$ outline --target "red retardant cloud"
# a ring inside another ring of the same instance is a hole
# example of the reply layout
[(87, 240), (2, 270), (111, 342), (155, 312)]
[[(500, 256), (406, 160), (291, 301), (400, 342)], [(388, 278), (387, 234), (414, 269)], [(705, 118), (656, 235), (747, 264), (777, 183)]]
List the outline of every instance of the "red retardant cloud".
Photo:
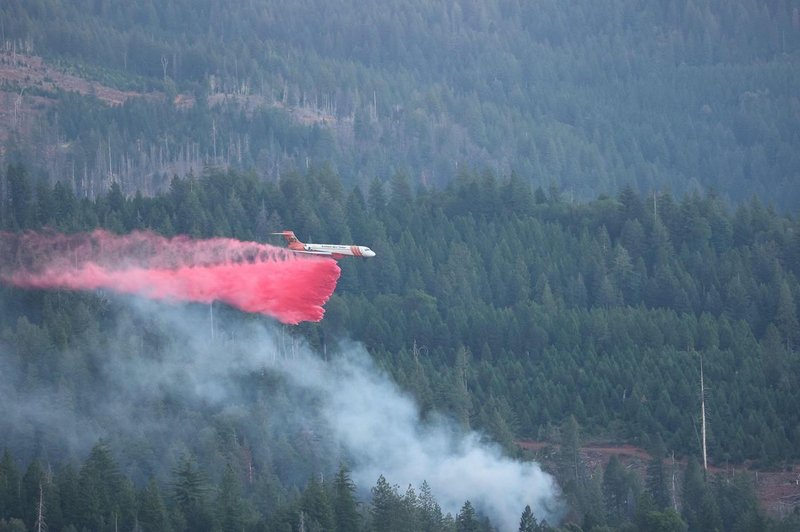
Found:
[(224, 238), (197, 240), (182, 236), (167, 238), (148, 232), (137, 232), (120, 236), (101, 230), (90, 233), (67, 235), (52, 232), (0, 233), (0, 281), (24, 288), (86, 290), (103, 289), (155, 299), (207, 303), (221, 301), (244, 311), (265, 314), (288, 324), (321, 320), (324, 314), (323, 308), (336, 286), (341, 270), (334, 259), (301, 255), (273, 246)]

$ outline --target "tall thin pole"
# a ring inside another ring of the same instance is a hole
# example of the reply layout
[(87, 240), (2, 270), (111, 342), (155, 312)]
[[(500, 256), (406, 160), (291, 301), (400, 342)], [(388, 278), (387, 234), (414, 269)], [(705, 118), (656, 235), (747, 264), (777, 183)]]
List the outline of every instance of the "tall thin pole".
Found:
[(702, 425), (701, 429), (702, 433), (702, 447), (704, 468), (704, 472), (707, 471), (707, 458), (706, 435), (706, 422), (704, 396), (704, 384), (703, 371), (702, 354), (700, 360), (700, 376), (701, 398), (701, 421)]
[(676, 475), (674, 451), (673, 449), (671, 456), (672, 458), (672, 489), (671, 491), (673, 508), (677, 513), (678, 509), (676, 497)]
[(40, 480), (39, 487), (39, 498), (37, 506), (37, 517), (35, 525), (36, 532), (44, 532), (47, 528), (44, 515), (45, 507), (44, 509), (43, 490), (43, 486)]

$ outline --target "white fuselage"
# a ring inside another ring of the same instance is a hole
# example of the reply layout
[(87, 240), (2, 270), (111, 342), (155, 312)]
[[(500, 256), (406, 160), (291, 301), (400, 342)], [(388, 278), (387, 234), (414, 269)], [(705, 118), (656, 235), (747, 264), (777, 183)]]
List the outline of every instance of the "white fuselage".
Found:
[(311, 254), (325, 256), (329, 256), (333, 258), (338, 258), (346, 256), (363, 257), (368, 258), (377, 255), (369, 247), (353, 245), (325, 244), (318, 244), (304, 243), (298, 240), (293, 231), (287, 230), (273, 234), (282, 236), (286, 239), (289, 249), (297, 253)]
[(298, 251), (315, 254), (328, 255), (354, 256), (359, 257), (374, 257), (375, 253), (369, 247), (352, 245), (320, 244), (303, 244), (303, 249)]

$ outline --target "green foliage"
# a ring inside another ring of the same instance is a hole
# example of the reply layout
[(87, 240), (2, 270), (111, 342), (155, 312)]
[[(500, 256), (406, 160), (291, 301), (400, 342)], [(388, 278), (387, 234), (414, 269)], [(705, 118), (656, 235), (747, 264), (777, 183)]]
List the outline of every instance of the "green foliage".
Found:
[(639, 530), (657, 532), (684, 532), (687, 530), (686, 525), (681, 519), (677, 512), (672, 509), (668, 509), (663, 511), (649, 511), (637, 519), (637, 525)]
[(547, 529), (545, 525), (538, 523), (531, 510), (527, 504), (522, 514), (520, 521), (519, 532), (543, 532)]
[(436, 501), (430, 488), (425, 480), (420, 487), (420, 492), (416, 500), (417, 504), (417, 515), (418, 530), (421, 532), (431, 532), (448, 529), (447, 519), (443, 514), (439, 505)]
[[(471, 196), (500, 197), (519, 182), (466, 174), (444, 191), (431, 191), (410, 198), (402, 173), (395, 178), (393, 188), (406, 206), (383, 196), (383, 187), (376, 181), (370, 190), (371, 211), (357, 188), (346, 196), (332, 173), (313, 169), (304, 175), (291, 174), (277, 184), (260, 182), (252, 175), (211, 171), (187, 180), (174, 179), (168, 194), (154, 198), (123, 198), (116, 187), (95, 201), (75, 202), (67, 187), (38, 188), (29, 209), (44, 195), (62, 199), (63, 207), (46, 209), (65, 214), (56, 225), (90, 230), (102, 219), (114, 219), (119, 231), (143, 228), (205, 236), (230, 233), (244, 239), (288, 227), (317, 241), (366, 242), (379, 252), (375, 261), (344, 263), (342, 277), (323, 324), (308, 329), (310, 336), (346, 332), (365, 343), (416, 396), (425, 409), (449, 411), (463, 425), (488, 429), (507, 445), (515, 437), (532, 435), (573, 415), (589, 435), (619, 426), (615, 435), (636, 442), (659, 435), (667, 448), (685, 453), (695, 451), (693, 419), (681, 413), (696, 411), (697, 351), (707, 360), (706, 375), (713, 391), (709, 401), (721, 422), (712, 424), (711, 454), (721, 460), (760, 459), (771, 464), (796, 456), (797, 434), (783, 430), (798, 423), (797, 319), (798, 285), (790, 248), (798, 223), (766, 211), (756, 202), (729, 213), (715, 197), (688, 196), (677, 203), (667, 194), (658, 196), (655, 213), (628, 187), (617, 201), (603, 199), (584, 205), (520, 203), (518, 212), (503, 202), (476, 205)], [(8, 312), (4, 320), (12, 329), (11, 343), (29, 375), (45, 374), (54, 379), (49, 352), (69, 344), (93, 321), (91, 309), (79, 304), (80, 310), (48, 303), (44, 324)], [(716, 231), (699, 244), (684, 227), (700, 220), (724, 233), (715, 243)], [(9, 169), (21, 190), (29, 189), (23, 168)], [(765, 438), (763, 446), (736, 428), (749, 425)], [(19, 216), (38, 225), (37, 216), (21, 208)], [(738, 225), (737, 239), (728, 238), (725, 227)], [(425, 354), (408, 357), (415, 343)], [(220, 211), (218, 198), (227, 198), (228, 207)], [(695, 213), (693, 222), (680, 212)], [(331, 219), (331, 211), (347, 214)]]
[(651, 459), (648, 464), (647, 471), (646, 490), (651, 497), (657, 510), (663, 510), (669, 507), (671, 503), (667, 480), (667, 473), (664, 467), (665, 451), (663, 444), (660, 440), (651, 453)]
[(470, 501), (466, 501), (456, 517), (456, 532), (478, 532), (480, 529), (480, 523), (473, 507)]
[(355, 531), (359, 529), (360, 523), (356, 497), (356, 487), (350, 477), (349, 471), (344, 464), (340, 464), (339, 469), (334, 479), (332, 490), (331, 501), (336, 532), (340, 532)]
[[(210, 485), (205, 475), (199, 468), (192, 456), (184, 456), (181, 462), (172, 472), (172, 496), (176, 507), (184, 522), (182, 527), (176, 527), (182, 530), (210, 530), (212, 517), (210, 513), (209, 498)], [(229, 508), (220, 508), (221, 511)], [(173, 526), (178, 524), (173, 521)]]
[(143, 532), (168, 531), (171, 530), (166, 507), (159, 487), (155, 479), (151, 478), (143, 489), (138, 493), (138, 507), (137, 518), (139, 526)]
[(310, 530), (333, 530), (335, 526), (335, 520), (334, 511), (327, 492), (324, 486), (316, 478), (312, 477), (309, 481), (300, 499), (300, 505), (301, 511), (304, 517), (305, 526)]
[(400, 496), (397, 491), (397, 486), (391, 486), (382, 474), (372, 489), (371, 520), (370, 520), (371, 530), (376, 531), (400, 530), (404, 524), (402, 518), (400, 510), (402, 503)]
[(76, 525), (95, 530), (112, 530), (116, 527), (132, 527), (135, 519), (135, 501), (130, 483), (122, 476), (107, 444), (101, 441), (93, 449), (81, 468), (77, 484), (78, 494), (77, 521)]
[(634, 478), (623, 467), (616, 455), (613, 455), (603, 471), (603, 490), (607, 522), (612, 526), (618, 526), (633, 517), (636, 495), (636, 484)]
[[(6, 511), (6, 516), (0, 519), (0, 530), (17, 531), (33, 529), (37, 517), (20, 518), (21, 513), (38, 512), (39, 497), (44, 494), (44, 521), (50, 529), (77, 530), (75, 523), (95, 519), (97, 530), (112, 530), (121, 524), (135, 523), (140, 530), (294, 530), (303, 527), (307, 530), (360, 530), (367, 511), (370, 530), (390, 532), (415, 531), (427, 532), (488, 531), (496, 529), (467, 500), (454, 519), (443, 515), (427, 484), (423, 482), (418, 496), (411, 486), (403, 495), (381, 475), (373, 489), (370, 509), (361, 510), (354, 497), (357, 487), (353, 484), (345, 467), (341, 466), (331, 487), (311, 478), (303, 491), (270, 513), (254, 516), (247, 508), (252, 495), (243, 492), (243, 484), (229, 463), (213, 490), (216, 494), (211, 508), (203, 509), (200, 505), (210, 502), (211, 484), (197, 468), (193, 460), (185, 457), (173, 473), (172, 496), (164, 500), (158, 483), (151, 478), (135, 496), (119, 473), (116, 462), (101, 441), (83, 463), (79, 477), (70, 466), (61, 471), (54, 484), (36, 461), (30, 462), (20, 485), (20, 508)], [(636, 497), (635, 483), (614, 456), (604, 471), (603, 487), (613, 527), (596, 520), (590, 508), (585, 516), (583, 530), (640, 530), (670, 532), (713, 529), (729, 531), (746, 530), (792, 530), (796, 515), (778, 523), (767, 518), (759, 508), (752, 483), (744, 476), (720, 475), (705, 481), (696, 461), (690, 461), (684, 473), (684, 485), (680, 502), (686, 522), (671, 508), (658, 510), (647, 492), (638, 497), (636, 504), (618, 500), (622, 493)], [(541, 532), (554, 529), (534, 517), (527, 505), (521, 513), (519, 532)], [(96, 491), (85, 490), (83, 482), (90, 475), (106, 475), (113, 482), (122, 483), (120, 492), (109, 493), (98, 483)], [(568, 522), (560, 530), (581, 530), (578, 526)], [(7, 451), (2, 463), (14, 460)], [(87, 508), (93, 508), (94, 514), (85, 515)], [(187, 517), (187, 511), (201, 512)]]
[[(38, 166), (35, 174), (86, 179), (84, 192), (105, 190), (117, 178), (131, 194), (139, 187), (152, 193), (164, 186), (162, 176), (177, 170), (184, 176), (208, 163), (247, 169), (275, 179), (285, 168), (329, 161), (352, 182), (364, 185), (376, 176), (387, 182), (403, 168), (415, 183), (443, 185), (457, 176), (464, 163), (475, 168), (513, 168), (523, 180), (541, 187), (536, 202), (573, 196), (585, 199), (629, 185), (631, 191), (672, 190), (680, 194), (703, 187), (740, 202), (755, 194), (789, 211), (799, 203), (796, 94), (800, 40), (794, 3), (756, 0), (641, 3), (629, 0), (582, 0), (574, 4), (490, 0), (466, 6), (414, 1), (392, 2), (330, 0), (313, 2), (178, 0), (129, 4), (120, 1), (8, 0), (0, 8), (5, 46), (40, 54), (70, 74), (152, 94), (110, 109), (92, 95), (58, 94), (56, 109), (41, 118), (46, 135), (29, 135), (30, 146), (12, 145), (11, 152)], [(695, 246), (706, 241), (713, 223), (692, 224), (687, 236)], [(177, 93), (188, 94), (197, 102), (189, 109), (172, 104)], [(530, 195), (516, 195), (512, 192), (520, 206), (530, 203)], [(717, 234), (711, 242), (724, 244), (725, 236)], [(31, 83), (28, 94), (43, 90)]]
[[(694, 455), (700, 354), (703, 358), (711, 413), (710, 456), (716, 462), (755, 460), (775, 466), (798, 458), (800, 388), (796, 322), (800, 295), (795, 248), (798, 223), (753, 201), (729, 211), (716, 196), (656, 194), (656, 208), (631, 189), (581, 205), (534, 192), (515, 179), (465, 173), (445, 189), (412, 192), (399, 172), (388, 189), (376, 180), (366, 195), (358, 188), (346, 192), (333, 170), (314, 168), (268, 183), (253, 175), (211, 169), (189, 179), (174, 179), (166, 193), (154, 197), (126, 196), (116, 187), (94, 199), (78, 199), (68, 185), (35, 186), (23, 167), (13, 166), (0, 176), (6, 184), (12, 175), (19, 202), (4, 184), (2, 230), (53, 227), (82, 232), (106, 223), (123, 232), (138, 229), (251, 239), (285, 227), (319, 241), (369, 244), (378, 254), (373, 260), (341, 261), (342, 277), (322, 323), (303, 325), (302, 332), (312, 345), (321, 345), (344, 333), (364, 343), (375, 359), (418, 399), (424, 412), (444, 411), (463, 425), (483, 430), (510, 447), (515, 439), (544, 437), (561, 425), (557, 472), (575, 518), (585, 528), (628, 525), (640, 519), (654, 528), (681, 529), (664, 491), (659, 462), (653, 461), (644, 484), (651, 506), (636, 482), (615, 464), (601, 480), (590, 478), (578, 451), (581, 439), (603, 436)], [(198, 530), (264, 524), (297, 527), (302, 512), (306, 523), (343, 530), (364, 522), (374, 529), (438, 530), (457, 523), (444, 517), (428, 487), (401, 493), (384, 479), (373, 490), (373, 506), (359, 510), (346, 474), (329, 485), (305, 479), (334, 474), (335, 462), (321, 467), (288, 435), (260, 447), (243, 443), (242, 433), (255, 440), (262, 426), (254, 413), (245, 424), (223, 415), (208, 420), (206, 412), (193, 412), (198, 442), (177, 444), (166, 451), (180, 457), (187, 447), (200, 453), (159, 474), (142, 466), (154, 443), (118, 440), (95, 448), (77, 473), (68, 466), (58, 470), (48, 492), (64, 526), (103, 530), (115, 525)], [(124, 353), (145, 349), (158, 353), (159, 339), (145, 336), (142, 345), (109, 345), (102, 339), (111, 328), (148, 329), (96, 294), (46, 293), (19, 290), (0, 286), (0, 348), (14, 370), (13, 392), (57, 383), (53, 403), (81, 409), (94, 401), (99, 352)], [(695, 462), (684, 475), (680, 514), (689, 530), (725, 529), (733, 522), (764, 523), (746, 488), (706, 483)], [(41, 427), (0, 418), (0, 443), (31, 465), (38, 447), (59, 464), (69, 460), (56, 437)], [(19, 466), (4, 455), (0, 467), (0, 519), (29, 519), (30, 498), (22, 505)], [(174, 413), (180, 409), (166, 401), (145, 412)], [(289, 456), (297, 471), (282, 470), (275, 456)], [(253, 398), (253, 413), (269, 409)], [(250, 452), (251, 469), (238, 466)], [(153, 474), (161, 484), (142, 486)], [(112, 458), (126, 456), (123, 471)], [(155, 489), (169, 481), (164, 497)]]

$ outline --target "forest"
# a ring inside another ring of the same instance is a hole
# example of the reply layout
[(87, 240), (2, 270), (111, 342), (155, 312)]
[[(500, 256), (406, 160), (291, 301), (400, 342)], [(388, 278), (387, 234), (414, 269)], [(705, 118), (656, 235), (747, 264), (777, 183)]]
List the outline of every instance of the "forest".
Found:
[[(273, 183), (252, 174), (211, 168), (196, 176), (172, 179), (168, 192), (151, 197), (124, 197), (118, 184), (95, 199), (77, 197), (69, 185), (34, 183), (23, 166), (10, 165), (1, 177), (0, 227), (8, 232), (48, 228), (69, 233), (104, 227), (122, 234), (144, 228), (164, 235), (223, 236), (274, 243), (271, 232), (291, 227), (302, 240), (321, 242), (359, 242), (377, 251), (376, 259), (340, 261), (342, 275), (321, 322), (301, 324), (286, 334), (303, 337), (313, 351), (325, 353), (348, 337), (359, 342), (400, 387), (414, 397), (424, 418), (444, 414), (464, 429), (477, 429), (516, 455), (515, 440), (533, 438), (561, 444), (551, 470), (560, 484), (566, 509), (565, 525), (653, 530), (650, 518), (670, 530), (734, 529), (734, 524), (751, 523), (744, 529), (791, 529), (793, 521), (773, 522), (758, 507), (749, 481), (706, 477), (698, 465), (699, 375), (702, 358), (709, 415), (709, 457), (716, 466), (751, 462), (758, 467), (785, 467), (797, 460), (800, 446), (798, 324), (800, 233), (798, 222), (753, 199), (731, 210), (715, 195), (640, 196), (630, 187), (586, 203), (574, 203), (555, 190), (532, 189), (522, 177), (464, 172), (444, 189), (413, 187), (405, 174), (348, 190), (329, 166), (288, 173)], [(136, 413), (170, 419), (192, 416), (191, 428), (178, 422), (172, 440), (157, 442), (104, 433), (98, 413), (101, 439), (91, 454), (36, 418), (3, 427), (1, 444), (9, 450), (0, 478), (21, 478), (22, 463), (36, 479), (57, 465), (47, 485), (88, 482), (96, 467), (111, 468), (126, 490), (108, 489), (126, 501), (91, 502), (94, 514), (64, 518), (64, 525), (104, 529), (114, 520), (144, 512), (143, 503), (169, 508), (171, 528), (197, 529), (174, 516), (196, 515), (182, 506), (232, 494), (239, 499), (200, 505), (208, 510), (236, 503), (235, 522), (271, 530), (298, 529), (297, 517), (331, 531), (329, 512), (304, 506), (312, 498), (325, 508), (357, 490), (347, 482), (346, 455), (320, 456), (325, 444), (317, 437), (295, 439), (309, 427), (288, 426), (271, 444), (257, 438), (269, 423), (202, 407), (192, 410), (178, 398), (162, 399)], [(23, 290), (2, 286), (0, 294), (0, 343), (17, 378), (6, 384), (13, 398), (37, 389), (64, 407), (68, 419), (102, 400), (115, 384), (98, 379), (98, 357), (165, 356), (168, 333), (107, 295)], [(577, 451), (581, 439), (627, 441), (651, 450), (652, 456), (688, 458), (679, 492), (666, 496), (664, 462), (655, 458), (645, 484), (612, 459), (601, 475), (591, 475)], [(424, 487), (404, 493), (388, 478), (357, 493), (371, 501), (356, 512), (361, 526), (375, 530), (405, 530), (395, 511), (430, 517)], [(491, 526), (464, 500), (463, 507), (430, 530), (474, 530), (460, 522), (472, 514), (478, 528)], [(277, 376), (240, 376), (243, 389), (280, 386)], [(27, 513), (3, 513), (32, 526), (35, 490), (27, 492)], [(395, 525), (379, 525), (381, 501), (388, 496)], [(202, 528), (228, 527), (227, 517), (207, 513)], [(255, 412), (263, 400), (255, 391), (243, 401)], [(240, 320), (239, 311), (220, 309), (220, 319)], [(181, 482), (191, 483), (197, 493), (183, 495)], [(195, 442), (187, 435), (195, 429), (206, 435)], [(260, 479), (246, 482), (253, 466)], [(238, 481), (237, 492), (221, 486)]]
[(69, 178), (83, 195), (104, 192), (117, 180), (125, 194), (165, 192), (173, 174), (199, 173), (208, 164), (255, 171), (261, 177), (277, 178), (284, 170), (328, 163), (351, 185), (366, 186), (376, 176), (385, 181), (402, 171), (415, 183), (440, 186), (457, 176), (460, 168), (488, 168), (498, 176), (514, 172), (544, 189), (554, 186), (582, 202), (629, 185), (641, 195), (654, 190), (676, 194), (716, 192), (728, 205), (748, 200), (753, 193), (782, 212), (791, 212), (800, 201), (798, 152), (800, 8), (784, 0), (674, 0), (655, 2), (628, 0), (585, 0), (566, 5), (552, 0), (350, 2), (345, 0), (306, 2), (187, 0), (124, 2), (117, 0), (7, 0), (0, 6), (2, 62), (24, 65), (30, 56), (41, 56), (56, 69), (142, 95), (110, 108), (91, 94), (80, 96), (63, 88), (13, 78), (3, 81), (1, 103), (17, 127), (4, 136), (3, 162), (25, 162), (32, 174), (54, 182)]
[[(22, 289), (0, 282), (0, 532), (33, 530), (312, 531), (792, 531), (800, 529), (797, 501), (777, 512), (760, 502), (758, 474), (797, 472), (800, 447), (800, 6), (785, 0), (450, 0), (305, 0), (2, 0), (0, 12), (0, 267), (20, 260), (3, 243), (27, 232), (76, 234), (102, 228), (120, 236), (136, 231), (197, 239), (219, 237), (283, 246), (275, 231), (293, 230), (302, 241), (368, 245), (377, 255), (369, 260), (340, 260), (341, 275), (321, 321), (290, 326), (222, 304), (177, 304), (96, 291)], [(648, 456), (638, 469), (616, 454), (599, 463), (586, 457), (585, 443), (633, 444)]]

